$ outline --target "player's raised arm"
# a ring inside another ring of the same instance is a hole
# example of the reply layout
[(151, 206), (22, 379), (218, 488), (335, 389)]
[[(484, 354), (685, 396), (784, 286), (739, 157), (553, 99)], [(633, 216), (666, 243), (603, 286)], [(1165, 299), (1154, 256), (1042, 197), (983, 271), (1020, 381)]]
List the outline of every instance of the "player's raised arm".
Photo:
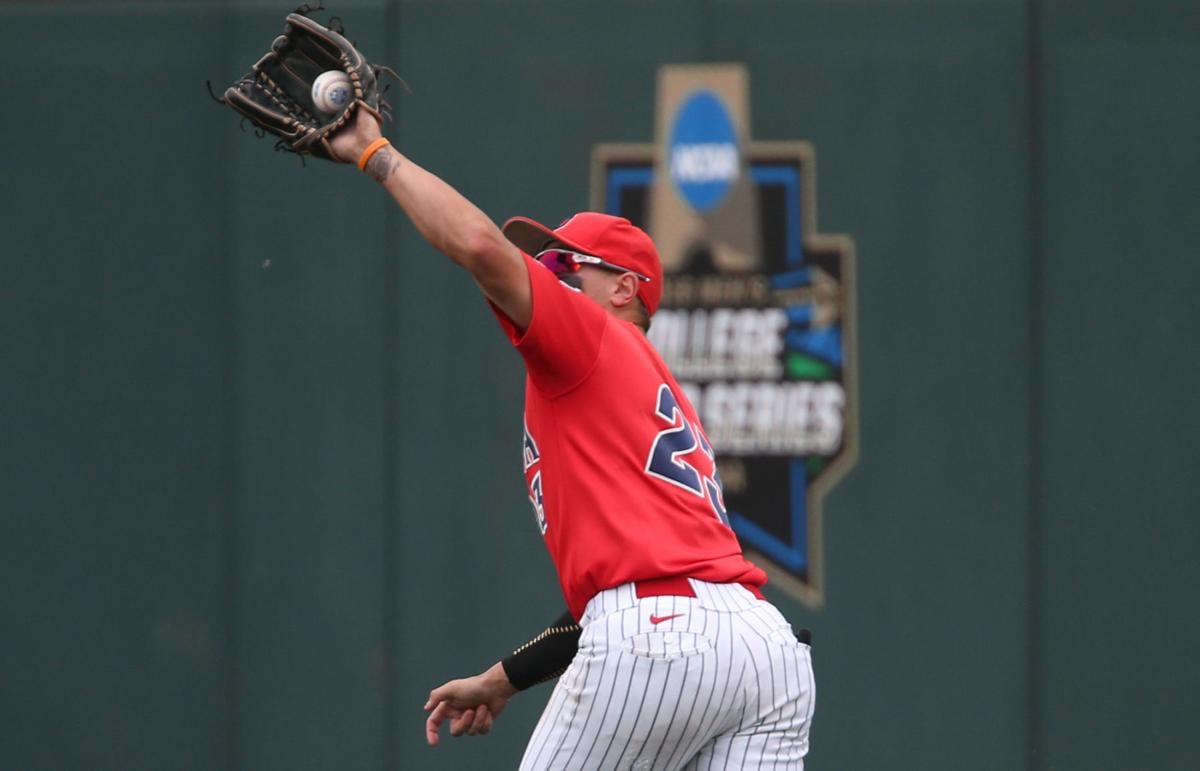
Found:
[(378, 123), (370, 114), (359, 110), (351, 123), (333, 137), (331, 145), (338, 160), (356, 164), (384, 187), (401, 207), (425, 240), (469, 272), (486, 296), (520, 327), (528, 326), (531, 316), (531, 296), (527, 267), (518, 249), (506, 239), (489, 217), (447, 183), (401, 154), (382, 137)]
[(383, 185), (397, 201), (425, 239), (469, 272), (483, 291), (516, 325), (527, 328), (532, 313), (528, 270), (519, 250), (509, 242), (491, 220), (450, 186), (400, 154), (381, 136), (380, 122), (388, 110), (379, 79), (394, 74), (389, 68), (370, 63), (343, 34), (341, 23), (331, 19), (327, 27), (308, 16), (314, 10), (305, 6), (286, 17), (284, 33), (273, 40), (269, 51), (215, 100), (233, 108), (262, 132), (278, 136), (277, 148), (343, 163), (354, 163)]

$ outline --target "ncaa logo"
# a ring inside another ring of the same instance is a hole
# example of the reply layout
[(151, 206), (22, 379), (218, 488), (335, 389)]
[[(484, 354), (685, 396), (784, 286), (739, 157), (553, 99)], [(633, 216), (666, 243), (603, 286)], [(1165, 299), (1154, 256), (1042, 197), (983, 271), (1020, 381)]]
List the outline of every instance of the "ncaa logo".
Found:
[(697, 90), (687, 96), (679, 108), (669, 138), (669, 175), (684, 199), (700, 214), (708, 213), (721, 204), (728, 194), (740, 171), (740, 155), (736, 133), (732, 119), (719, 97), (711, 90)]

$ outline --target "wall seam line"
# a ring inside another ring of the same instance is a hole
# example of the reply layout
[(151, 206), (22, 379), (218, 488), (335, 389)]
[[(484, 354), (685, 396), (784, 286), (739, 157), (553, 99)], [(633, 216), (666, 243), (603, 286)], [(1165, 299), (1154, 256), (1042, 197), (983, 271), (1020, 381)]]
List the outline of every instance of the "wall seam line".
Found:
[(1029, 410), (1028, 427), (1027, 588), (1027, 763), (1029, 771), (1037, 771), (1040, 767), (1042, 714), (1040, 701), (1041, 655), (1040, 646), (1042, 617), (1040, 603), (1041, 570), (1042, 478), (1042, 401), (1044, 334), (1043, 220), (1042, 131), (1043, 42), (1041, 32), (1041, 0), (1027, 0), (1028, 49), (1027, 70), (1027, 126), (1029, 189), (1030, 285), (1028, 345)]

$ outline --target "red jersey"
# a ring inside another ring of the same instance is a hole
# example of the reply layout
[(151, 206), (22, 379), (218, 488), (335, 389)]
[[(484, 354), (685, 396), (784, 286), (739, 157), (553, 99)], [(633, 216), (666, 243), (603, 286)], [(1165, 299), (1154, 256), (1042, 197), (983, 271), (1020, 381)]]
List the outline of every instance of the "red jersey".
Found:
[(493, 305), (504, 330), (524, 359), (527, 373), (525, 408), (524, 470), (531, 501), (571, 613), (579, 619), (587, 602), (598, 592), (631, 581), (682, 576), (718, 583), (744, 583), (759, 587), (767, 581), (762, 570), (745, 559), (725, 514), (721, 487), (711, 447), (692, 406), (655, 349), (636, 325), (616, 318), (584, 294), (560, 282), (552, 272), (526, 255), (532, 295), (532, 319), (523, 333)]

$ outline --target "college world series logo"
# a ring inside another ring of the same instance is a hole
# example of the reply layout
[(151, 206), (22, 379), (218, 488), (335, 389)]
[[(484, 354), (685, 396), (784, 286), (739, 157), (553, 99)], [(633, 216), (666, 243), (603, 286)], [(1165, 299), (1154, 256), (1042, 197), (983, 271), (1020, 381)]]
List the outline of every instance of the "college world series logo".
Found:
[(659, 249), (667, 277), (661, 306), (649, 335), (698, 411), (715, 451), (731, 523), (746, 548), (767, 570), (772, 581), (813, 608), (822, 604), (821, 500), (855, 462), (857, 449), (857, 399), (855, 373), (854, 246), (849, 236), (817, 233), (815, 154), (811, 145), (802, 141), (768, 142), (751, 140), (747, 72), (741, 65), (669, 65), (659, 72), (654, 144), (606, 144), (594, 148), (591, 208), (626, 217), (649, 232)]

